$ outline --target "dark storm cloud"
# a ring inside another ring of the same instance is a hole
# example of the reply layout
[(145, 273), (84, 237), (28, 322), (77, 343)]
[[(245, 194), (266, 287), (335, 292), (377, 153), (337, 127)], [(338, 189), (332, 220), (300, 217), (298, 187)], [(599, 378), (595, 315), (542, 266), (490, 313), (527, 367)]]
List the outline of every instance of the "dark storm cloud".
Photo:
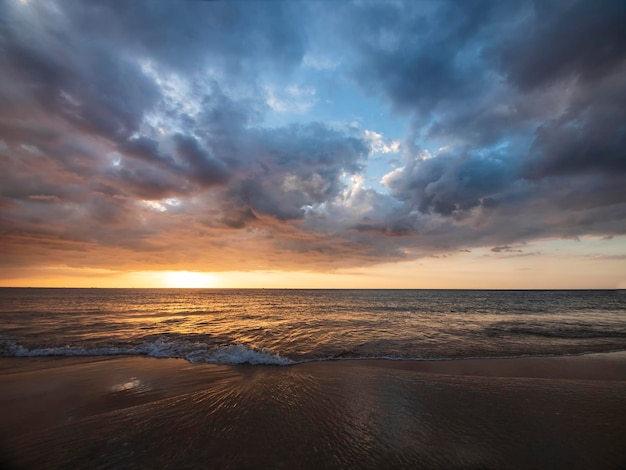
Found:
[(304, 217), (303, 207), (330, 200), (345, 188), (341, 178), (344, 173), (353, 174), (362, 171), (364, 158), (370, 152), (364, 140), (330, 128), (320, 123), (313, 123), (305, 125), (294, 125), (282, 128), (259, 130), (246, 135), (246, 148), (241, 154), (243, 158), (239, 163), (238, 177), (228, 194), (228, 199), (262, 214), (272, 215), (282, 219), (295, 219)]
[(607, 175), (626, 174), (626, 130), (623, 125), (626, 120), (626, 87), (624, 79), (626, 75), (626, 60), (619, 71), (593, 84), (584, 84), (579, 86), (570, 108), (557, 118), (543, 123), (537, 129), (534, 142), (526, 162), (525, 175), (534, 179), (546, 176), (592, 173), (603, 173)]
[(306, 42), (296, 9), (285, 3), (125, 2), (35, 2), (23, 3), (9, 1), (1, 3), (0, 61), (7, 78), (0, 86), (2, 158), (6, 171), (2, 176), (2, 215), (7, 251), (18, 247), (42, 255), (42, 249), (33, 250), (34, 244), (61, 252), (86, 246), (113, 247), (159, 253), (173, 248), (179, 258), (186, 249), (176, 238), (197, 226), (198, 234), (205, 233), (202, 227), (243, 229), (251, 225), (273, 225), (266, 217), (283, 220), (302, 219), (303, 207), (333, 198), (344, 188), (343, 175), (362, 171), (362, 162), (370, 150), (360, 136), (319, 123), (263, 128), (258, 126), (268, 108), (258, 91), (257, 76), (261, 71), (269, 77), (282, 75), (301, 62)]
[[(299, 63), (303, 53), (303, 38), (289, 17), (291, 10), (288, 5), (273, 3), (266, 6), (252, 4), (189, 2), (54, 2), (21, 4), (7, 0), (0, 7), (3, 13), (0, 34), (3, 67), (15, 84), (14, 89), (35, 98), (45, 109), (85, 129), (115, 140), (127, 138), (136, 131), (142, 118), (158, 102), (160, 90), (153, 78), (147, 75), (141, 66), (150, 61), (192, 74), (209, 66), (230, 80), (254, 80), (254, 69), (266, 63), (278, 70)], [(3, 96), (0, 102), (15, 103), (19, 97)]]
[(135, 136), (123, 142), (118, 146), (118, 150), (125, 155), (127, 155), (147, 163), (165, 167), (165, 168), (172, 169), (176, 168), (176, 163), (170, 156), (162, 154), (159, 149), (159, 143), (157, 140), (144, 136)]
[(132, 47), (158, 62), (187, 72), (195, 70), (201, 62), (207, 61), (222, 68), (233, 78), (238, 74), (269, 65), (283, 71), (298, 63), (304, 54), (305, 38), (294, 17), (297, 13), (297, 7), (279, 2), (157, 2), (146, 0), (127, 2), (111, 0), (94, 4), (74, 5), (69, 12), (82, 27), (83, 31), (108, 35), (112, 32), (128, 47)]
[(179, 158), (182, 159), (189, 172), (190, 176), (205, 187), (218, 184), (224, 184), (229, 180), (229, 175), (224, 164), (210, 155), (207, 149), (202, 148), (197, 139), (192, 136), (187, 136), (180, 134), (175, 134), (173, 137), (176, 147), (176, 153)]
[(127, 160), (119, 164), (119, 167), (110, 169), (103, 175), (114, 190), (111, 192), (114, 194), (119, 194), (130, 197), (135, 197), (147, 200), (159, 200), (165, 198), (187, 194), (192, 190), (187, 180), (173, 173), (161, 171), (159, 168), (135, 162), (131, 160)]
[(551, 87), (565, 89), (569, 95), (568, 105), (560, 116), (542, 121), (538, 127), (525, 174), (532, 178), (547, 176), (602, 172), (612, 174), (626, 172), (626, 132), (623, 125), (626, 119), (626, 31), (623, 26), (626, 19), (626, 3), (618, 1), (608, 1), (599, 5), (582, 2), (558, 3), (550, 7), (539, 4), (535, 10), (534, 24), (528, 29), (532, 34), (512, 38), (500, 51), (501, 68), (511, 83), (523, 92), (531, 92)]
[(398, 199), (415, 203), (419, 211), (425, 213), (433, 212), (447, 216), (470, 210), (482, 205), (489, 207), (495, 204), (494, 196), (500, 193), (514, 181), (515, 175), (514, 166), (506, 157), (498, 154), (476, 155), (466, 153), (462, 155), (449, 155), (443, 154), (428, 158), (418, 157), (411, 161), (405, 168), (390, 175), (385, 179), (385, 183), (389, 188), (392, 195)]
[[(625, 233), (626, 109), (626, 15), (624, 2), (500, 2), (485, 0), (462, 2), (342, 2), (338, 3), (114, 1), (86, 2), (0, 2), (0, 160), (0, 218), (5, 254), (22, 252), (36, 260), (49, 256), (61, 264), (69, 251), (85, 253), (97, 246), (104, 251), (95, 264), (112, 263), (116, 247), (126, 252), (130, 264), (211, 263), (224, 269), (258, 265), (326, 268), (415, 258), (439, 251), (484, 246), (503, 253), (530, 239)], [(410, 123), (399, 168), (382, 178), (387, 192), (364, 186), (371, 149), (361, 130), (332, 122), (266, 123), (272, 112), (263, 85), (302, 71), (299, 66), (316, 41), (340, 50), (344, 62), (336, 69), (337, 79), (348, 80)]]
[(91, 40), (77, 36), (75, 31), (52, 28), (44, 29), (38, 38), (24, 37), (21, 28), (26, 26), (18, 22), (3, 27), (2, 42), (4, 57), (3, 64), (9, 71), (8, 77), (20, 85), (17, 94), (28, 93), (30, 97), (34, 97), (44, 110), (64, 118), (82, 130), (113, 139), (125, 138), (135, 131), (144, 112), (156, 103), (158, 92), (153, 83), (145, 77), (137, 64), (120, 56), (115, 50)]
[(623, 25), (626, 14), (626, 4), (619, 0), (609, 0), (600, 4), (586, 1), (536, 2), (531, 21), (520, 24), (516, 36), (509, 38), (500, 52), (501, 64), (511, 82), (523, 90), (529, 91), (538, 87), (545, 87), (569, 77), (579, 78), (583, 85), (589, 82), (601, 80), (623, 66), (626, 55), (626, 30)]
[(387, 96), (396, 109), (428, 116), (433, 109), (443, 102), (457, 102), (484, 91), (489, 84), (485, 75), (489, 72), (484, 66), (480, 54), (485, 35), (494, 30), (493, 22), (516, 12), (519, 8), (507, 2), (494, 2), (485, 0), (468, 2), (402, 2), (391, 4), (368, 2), (361, 3), (347, 14), (350, 27), (345, 29), (358, 54), (354, 68), (354, 78), (367, 90)]
[[(356, 39), (356, 81), (364, 90), (384, 95), (395, 109), (412, 116), (412, 127), (405, 166), (384, 178), (391, 194), (408, 205), (407, 209), (462, 220), (479, 210), (501, 234), (508, 232), (496, 222), (508, 220), (505, 212), (522, 212), (546, 197), (556, 206), (581, 211), (579, 215), (560, 219), (568, 228), (553, 225), (554, 215), (546, 211), (543, 219), (528, 221), (529, 229), (511, 238), (558, 235), (568, 231), (619, 230), (624, 221), (604, 223), (605, 212), (598, 208), (626, 204), (626, 194), (619, 187), (624, 184), (626, 165), (626, 34), (626, 4), (617, 1), (598, 4), (575, 2), (472, 2), (404, 5), (384, 8), (379, 4), (361, 3), (356, 16), (361, 31), (371, 31), (366, 40)], [(445, 145), (446, 149), (423, 158), (420, 148)], [(540, 217), (545, 211), (537, 211), (533, 217)], [(480, 229), (473, 236), (482, 237)]]

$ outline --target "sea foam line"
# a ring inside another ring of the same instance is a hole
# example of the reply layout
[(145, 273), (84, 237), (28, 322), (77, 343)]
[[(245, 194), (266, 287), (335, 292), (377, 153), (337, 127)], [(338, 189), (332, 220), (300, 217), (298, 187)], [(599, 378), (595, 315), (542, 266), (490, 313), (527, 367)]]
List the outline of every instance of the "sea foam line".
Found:
[(160, 339), (150, 342), (145, 342), (136, 346), (113, 346), (86, 348), (68, 345), (59, 347), (35, 348), (27, 348), (14, 341), (6, 340), (0, 342), (0, 355), (12, 357), (76, 356), (104, 356), (127, 355), (143, 355), (158, 358), (182, 358), (194, 364), (201, 363), (226, 364), (281, 365), (289, 365), (295, 362), (269, 350), (261, 348), (256, 348), (241, 344), (233, 344), (221, 346), (209, 346), (205, 343), (181, 341), (169, 341)]
[(339, 355), (301, 358), (293, 360), (267, 349), (257, 348), (242, 344), (233, 344), (218, 346), (210, 346), (205, 343), (158, 338), (135, 346), (110, 346), (86, 348), (68, 345), (58, 347), (36, 348), (28, 348), (12, 340), (0, 339), (0, 357), (90, 356), (117, 356), (124, 355), (131, 356), (138, 355), (159, 358), (175, 358), (184, 359), (193, 364), (209, 363), (214, 364), (230, 364), (273, 365), (284, 366), (302, 363), (319, 362), (374, 360), (407, 361), (444, 361), (506, 359), (579, 356), (591, 354), (621, 352), (625, 349), (592, 350), (564, 353), (545, 353), (487, 356), (461, 356), (441, 357), (425, 356), (361, 355), (349, 356)]

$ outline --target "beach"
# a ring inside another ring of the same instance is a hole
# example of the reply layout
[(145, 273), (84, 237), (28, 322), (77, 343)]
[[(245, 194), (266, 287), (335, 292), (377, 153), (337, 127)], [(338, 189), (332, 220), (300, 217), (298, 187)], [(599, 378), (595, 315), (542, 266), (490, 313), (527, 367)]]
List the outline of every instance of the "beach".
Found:
[(507, 469), (548, 468), (613, 469), (626, 468), (626, 351), (576, 356), (434, 361), (346, 360), (308, 362), (289, 366), (192, 364), (184, 360), (140, 357), (64, 357), (0, 358), (0, 385), (2, 468), (454, 468)]

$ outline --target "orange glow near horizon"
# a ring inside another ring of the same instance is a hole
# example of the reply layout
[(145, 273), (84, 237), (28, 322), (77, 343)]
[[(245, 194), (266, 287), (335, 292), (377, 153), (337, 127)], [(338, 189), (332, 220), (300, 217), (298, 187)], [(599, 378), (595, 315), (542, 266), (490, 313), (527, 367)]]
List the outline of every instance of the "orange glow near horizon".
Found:
[[(296, 271), (205, 272), (187, 271), (145, 271), (125, 272), (86, 268), (67, 268), (41, 269), (28, 276), (0, 279), (0, 286), (11, 287), (25, 287), (168, 288), (300, 288), (461, 289), (625, 289), (624, 262), (608, 263), (602, 261), (565, 259), (556, 264), (555, 259), (538, 259), (531, 265), (523, 258), (489, 260), (460, 255), (460, 259), (441, 259), (429, 258), (413, 262), (386, 264), (359, 269), (343, 270), (329, 273)], [(568, 272), (569, 276), (563, 276), (564, 271)]]
[[(530, 253), (496, 253), (486, 248), (475, 249), (470, 252), (458, 252), (440, 256), (431, 256), (411, 261), (382, 264), (358, 268), (347, 268), (329, 272), (269, 270), (233, 271), (186, 270), (182, 267), (160, 270), (117, 270), (98, 268), (80, 268), (64, 266), (30, 267), (15, 268), (0, 277), (0, 286), (11, 287), (186, 288), (320, 288), (441, 289), (626, 289), (626, 259), (622, 254), (622, 240), (585, 239), (579, 242), (548, 241), (523, 246)], [(599, 252), (599, 246), (605, 247), (603, 255), (589, 253)]]

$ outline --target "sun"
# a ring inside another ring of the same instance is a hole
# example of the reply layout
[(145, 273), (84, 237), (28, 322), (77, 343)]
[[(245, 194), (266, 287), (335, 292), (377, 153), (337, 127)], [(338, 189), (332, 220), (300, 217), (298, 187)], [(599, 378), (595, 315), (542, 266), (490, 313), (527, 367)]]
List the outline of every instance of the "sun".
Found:
[(215, 283), (215, 277), (211, 274), (202, 272), (180, 271), (169, 271), (164, 274), (164, 283), (167, 287), (178, 288), (206, 288), (213, 287)]

